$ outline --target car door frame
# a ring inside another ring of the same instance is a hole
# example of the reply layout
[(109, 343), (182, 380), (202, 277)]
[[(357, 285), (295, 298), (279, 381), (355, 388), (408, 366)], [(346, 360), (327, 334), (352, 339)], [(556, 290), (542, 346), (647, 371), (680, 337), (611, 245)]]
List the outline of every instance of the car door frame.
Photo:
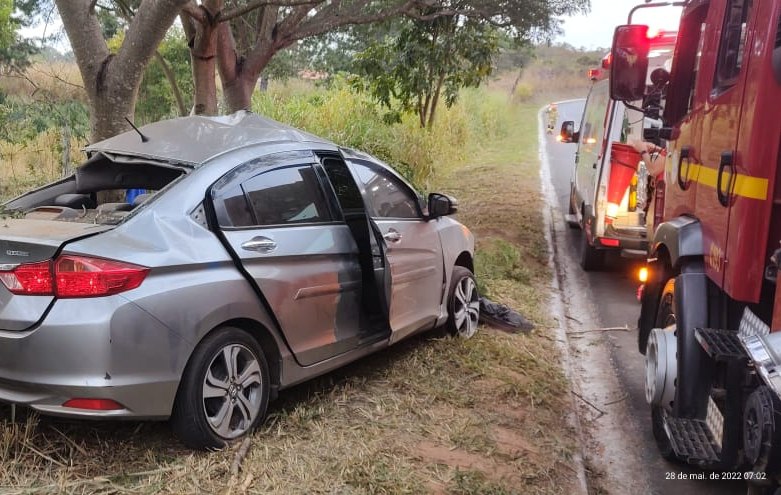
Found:
[[(344, 223), (338, 204), (332, 194), (330, 183), (324, 180), (324, 171), (320, 169), (321, 165), (313, 149), (302, 149), (281, 151), (269, 154), (263, 154), (238, 164), (207, 187), (204, 203), (208, 224), (210, 228), (220, 240), (233, 260), (237, 269), (248, 282), (279, 331), (280, 336), (299, 366), (310, 366), (376, 343), (377, 339), (370, 342), (361, 342), (350, 348), (341, 349), (312, 362), (302, 362), (300, 354), (296, 353), (289, 337), (289, 330), (282, 325), (278, 315), (263, 290), (242, 262), (241, 258), (229, 241), (218, 219), (214, 202), (214, 188), (224, 181), (240, 185), (263, 173), (290, 167), (309, 166), (314, 170), (321, 191), (327, 204), (333, 223)], [(264, 159), (277, 161), (267, 165), (259, 165), (255, 163)], [(264, 228), (264, 226), (249, 226), (247, 230)], [(245, 199), (249, 208), (251, 206), (245, 193)], [(245, 166), (247, 170), (239, 170)], [(359, 319), (357, 313), (354, 318)]]
[(374, 159), (364, 156), (348, 156), (345, 160), (354, 175), (366, 202), (367, 211), (376, 213), (370, 204), (366, 192), (365, 185), (353, 168), (354, 164), (362, 165), (372, 169), (380, 169), (393, 176), (407, 193), (415, 199), (418, 216), (413, 218), (372, 217), (373, 221), (380, 231), (387, 249), (390, 272), (394, 270), (394, 245), (390, 245), (387, 236), (392, 228), (385, 232), (383, 226), (390, 222), (396, 222), (425, 225), (433, 230), (438, 244), (438, 263), (434, 270), (441, 270), (441, 276), (437, 277), (438, 314), (408, 323), (402, 326), (396, 325), (397, 321), (394, 317), (394, 303), (398, 303), (393, 296), (397, 292), (400, 285), (410, 281), (404, 280), (412, 271), (401, 273), (406, 276), (401, 280), (395, 279), (389, 302), (389, 313), (391, 328), (390, 342), (395, 343), (415, 333), (431, 328), (444, 317), (443, 312), (446, 312), (445, 303), (448, 275), (445, 268), (441, 237), (436, 226), (437, 219), (428, 219), (427, 206), (415, 189), (399, 174), (391, 168)]

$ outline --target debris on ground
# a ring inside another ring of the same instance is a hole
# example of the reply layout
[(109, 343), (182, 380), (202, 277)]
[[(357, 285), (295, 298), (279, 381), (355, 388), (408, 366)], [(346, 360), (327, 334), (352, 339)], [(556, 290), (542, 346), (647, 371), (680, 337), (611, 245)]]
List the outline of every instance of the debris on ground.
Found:
[(505, 305), (491, 301), (485, 297), (480, 297), (480, 321), (488, 325), (498, 329), (513, 333), (520, 332), (527, 332), (533, 329), (534, 325), (518, 312)]

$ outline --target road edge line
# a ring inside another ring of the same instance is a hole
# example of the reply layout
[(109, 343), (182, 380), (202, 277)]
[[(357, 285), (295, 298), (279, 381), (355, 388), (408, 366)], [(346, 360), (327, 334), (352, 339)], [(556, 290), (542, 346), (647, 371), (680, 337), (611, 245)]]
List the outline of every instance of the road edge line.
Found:
[[(560, 279), (562, 275), (561, 267), (555, 260), (556, 248), (554, 240), (555, 233), (554, 220), (561, 216), (557, 201), (550, 171), (550, 166), (546, 149), (543, 116), (545, 105), (538, 110), (538, 152), (540, 163), (540, 177), (541, 191), (545, 205), (543, 209), (543, 222), (546, 242), (548, 249), (548, 265), (551, 270), (551, 294), (549, 300), (549, 306), (551, 313), (558, 323), (553, 329), (555, 333), (555, 343), (560, 353), (562, 369), (569, 384), (574, 385), (567, 333), (567, 320), (565, 316), (563, 295)], [(566, 420), (575, 431), (579, 445), (573, 456), (573, 462), (577, 477), (580, 495), (588, 495), (588, 487), (583, 450), (585, 444), (583, 430), (577, 406), (572, 394), (568, 394), (571, 407), (571, 411)]]

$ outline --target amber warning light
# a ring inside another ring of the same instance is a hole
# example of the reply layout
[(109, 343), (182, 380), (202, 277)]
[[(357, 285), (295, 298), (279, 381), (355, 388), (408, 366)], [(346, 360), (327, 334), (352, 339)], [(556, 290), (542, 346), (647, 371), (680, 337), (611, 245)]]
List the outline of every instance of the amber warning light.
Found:
[(642, 283), (646, 283), (648, 279), (649, 272), (647, 267), (641, 267), (638, 272), (638, 280)]

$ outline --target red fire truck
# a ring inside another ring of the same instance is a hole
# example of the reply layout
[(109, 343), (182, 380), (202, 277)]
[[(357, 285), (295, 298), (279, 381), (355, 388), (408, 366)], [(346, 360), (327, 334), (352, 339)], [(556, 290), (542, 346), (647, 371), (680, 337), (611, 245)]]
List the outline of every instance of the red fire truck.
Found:
[(647, 86), (648, 26), (620, 25), (614, 34), (610, 97), (623, 102), (647, 100), (655, 95), (664, 99), (663, 127), (645, 138), (663, 140), (668, 148), (663, 184), (657, 184), (657, 220), (649, 237), (648, 279), (644, 291), (639, 322), (639, 347), (646, 360), (646, 398), (650, 404), (653, 431), (662, 456), (738, 476), (750, 482), (752, 490), (762, 493), (781, 493), (777, 483), (781, 476), (781, 287), (778, 280), (781, 255), (781, 80), (781, 0), (689, 0), (684, 4), (670, 73), (655, 71), (653, 85)]

